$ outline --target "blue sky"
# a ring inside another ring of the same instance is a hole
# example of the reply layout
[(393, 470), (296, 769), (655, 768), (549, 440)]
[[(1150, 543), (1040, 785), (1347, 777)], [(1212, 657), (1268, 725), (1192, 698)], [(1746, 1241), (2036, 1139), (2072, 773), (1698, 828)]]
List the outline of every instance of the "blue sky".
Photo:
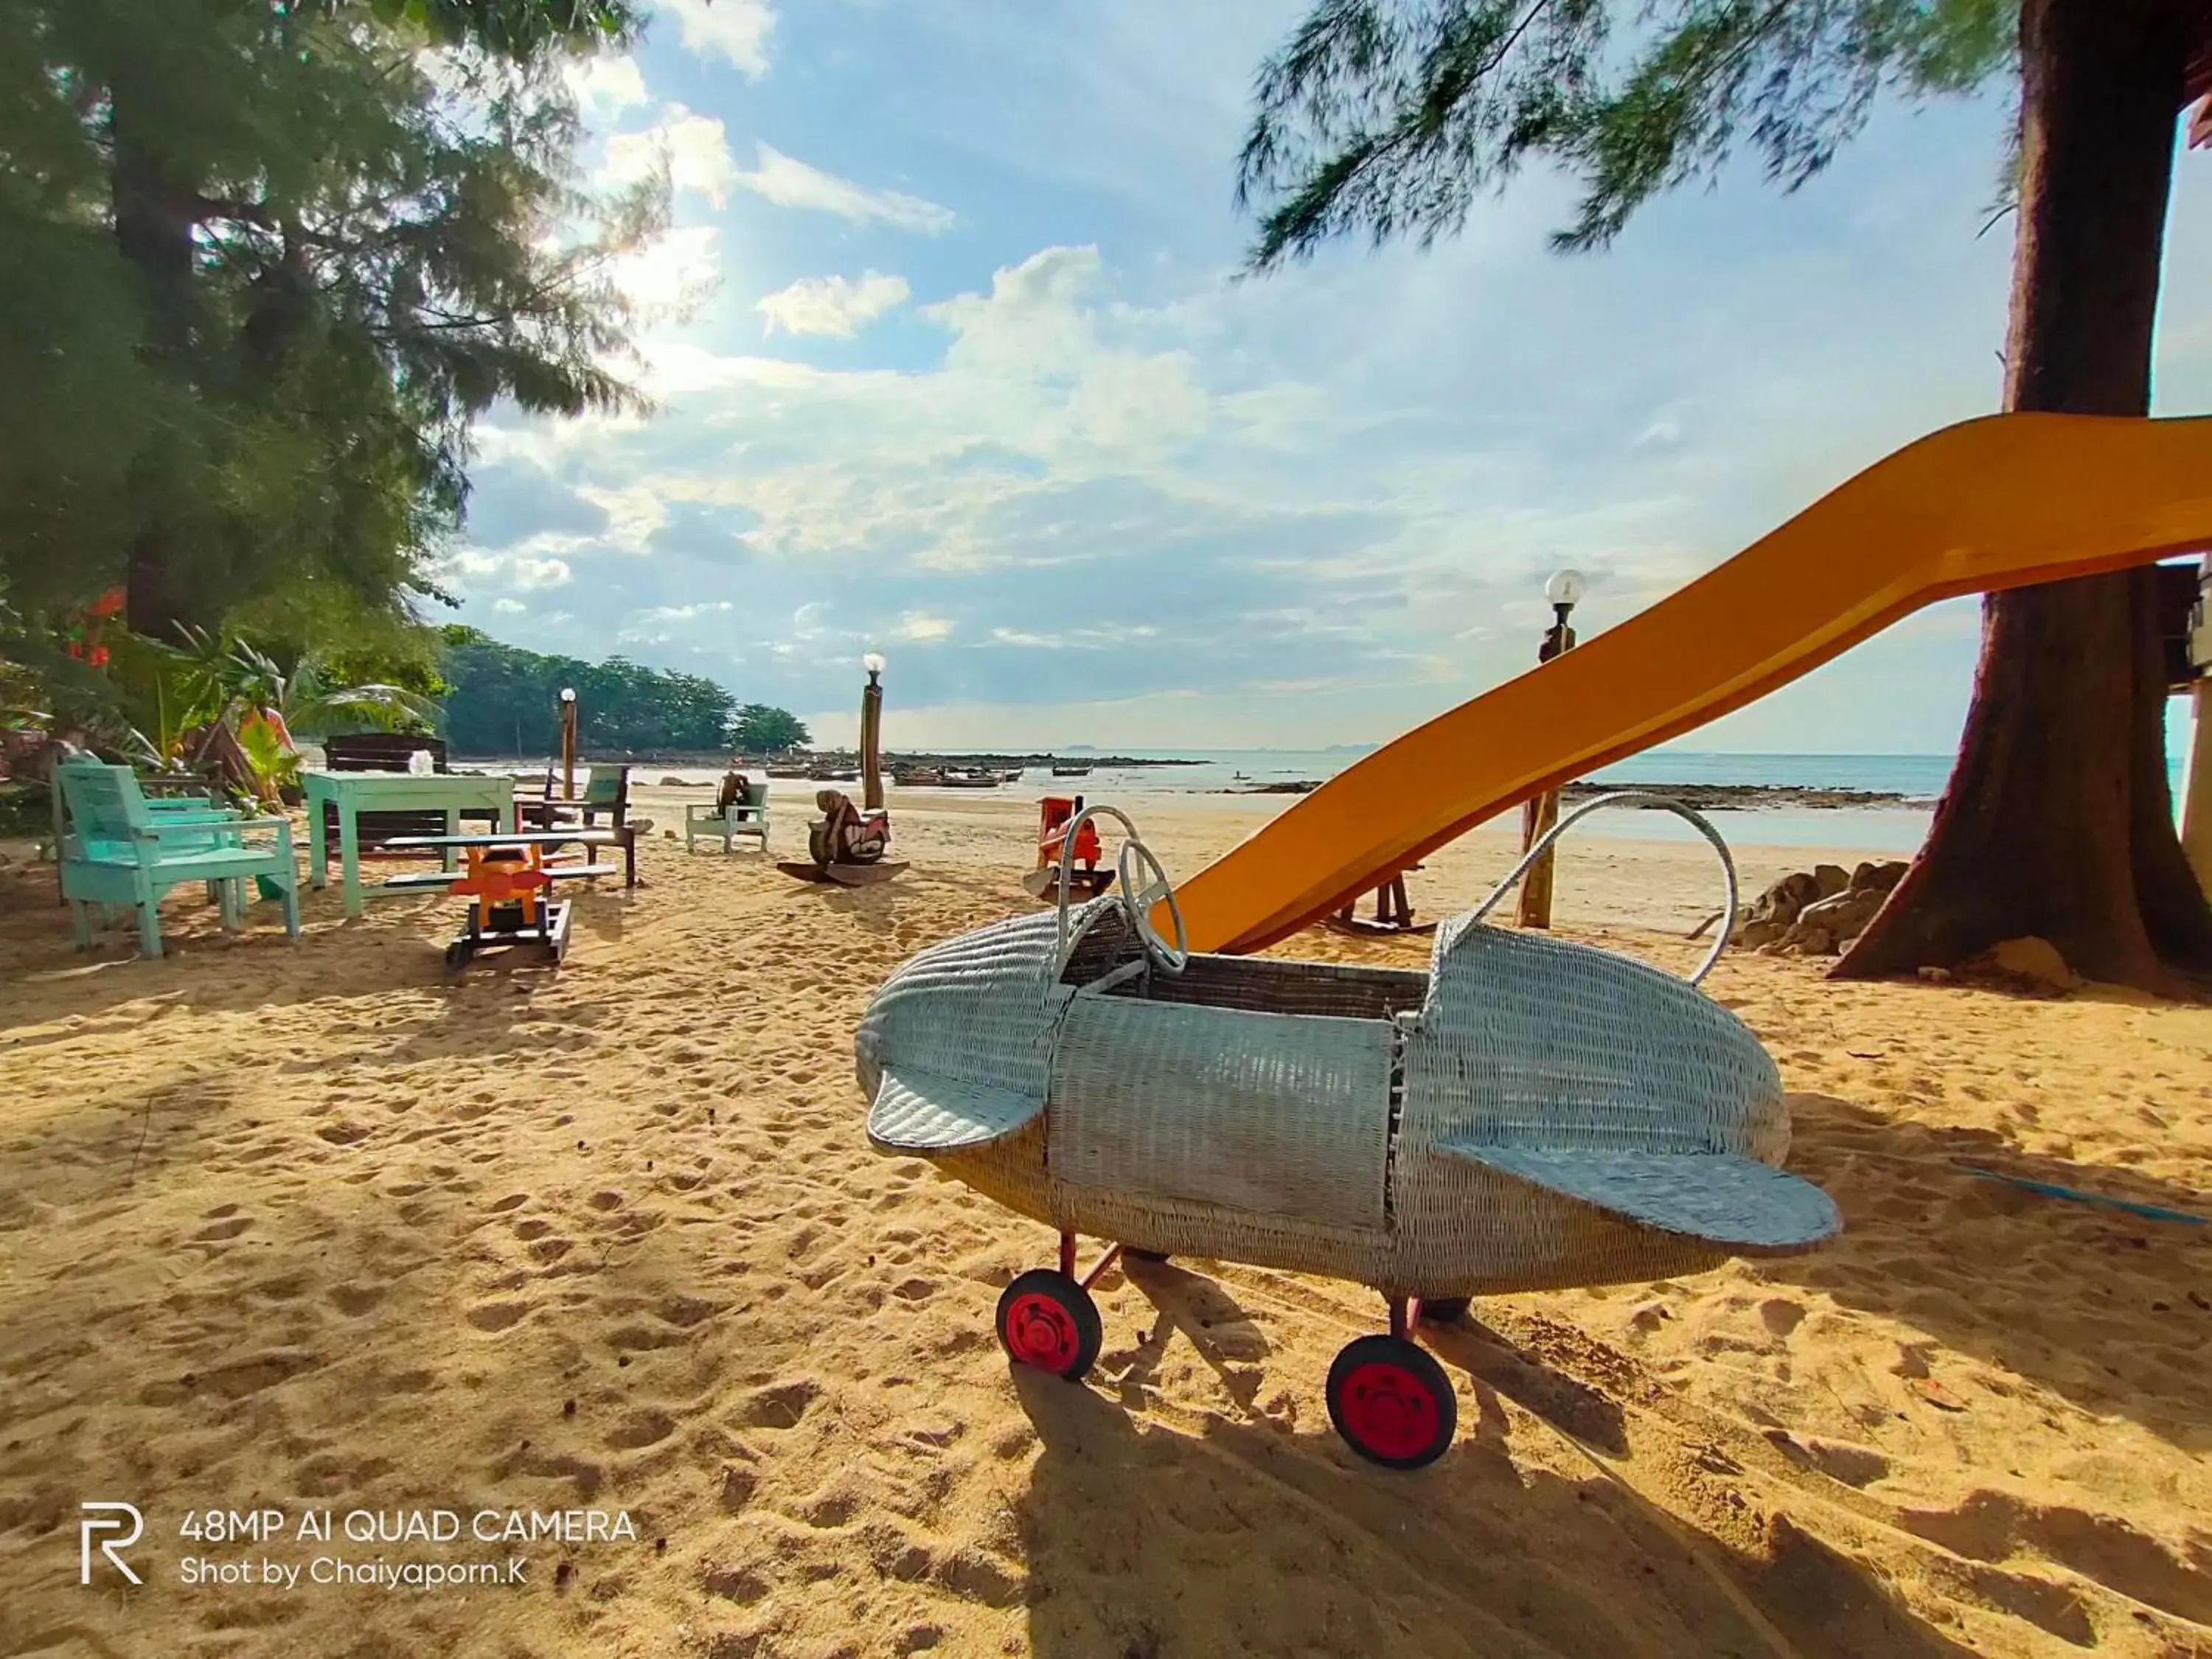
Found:
[[(451, 575), (465, 620), (529, 647), (679, 668), (808, 716), (823, 740), (850, 738), (860, 653), (884, 651), (894, 746), (1310, 747), (1383, 739), (1522, 670), (1546, 617), (1541, 581), (1561, 564), (1586, 572), (1585, 633), (1617, 623), (1725, 557), (1862, 466), (1929, 429), (1996, 406), (2011, 244), (2008, 224), (1980, 237), (2006, 109), (1996, 99), (1885, 112), (1830, 173), (1793, 198), (1776, 195), (1748, 168), (1647, 209), (1607, 253), (1561, 259), (1544, 246), (1572, 202), (1560, 180), (1528, 175), (1436, 250), (1344, 248), (1265, 280), (1232, 281), (1250, 230), (1231, 201), (1253, 70), (1305, 9), (1301, 0), (1198, 7), (1151, 0), (664, 0), (642, 51), (581, 76), (593, 173), (617, 181), (665, 156), (676, 185), (676, 228), (623, 274), (641, 298), (692, 307), (645, 330), (639, 376), (660, 404), (653, 417), (490, 424), (483, 433), (471, 523)], [(1814, 675), (1685, 740), (1704, 749), (1936, 752), (1955, 741), (1970, 681), (1978, 612), (1971, 599), (1927, 611)], [(2212, 409), (2211, 157), (2181, 161), (2158, 370), (2161, 411)]]

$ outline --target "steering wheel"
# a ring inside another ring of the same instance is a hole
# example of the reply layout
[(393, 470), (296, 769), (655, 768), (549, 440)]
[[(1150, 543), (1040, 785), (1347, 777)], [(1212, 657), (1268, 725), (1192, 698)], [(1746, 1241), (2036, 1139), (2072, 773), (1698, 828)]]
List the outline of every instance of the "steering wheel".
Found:
[[(1123, 844), (1116, 866), (1121, 900), (1146, 951), (1159, 966), (1170, 973), (1181, 973), (1188, 961), (1187, 934), (1174, 890), (1163, 866), (1151, 850), (1132, 835)], [(1164, 900), (1173, 925), (1175, 944), (1170, 946), (1150, 921), (1153, 902)], [(1158, 884), (1140, 886), (1135, 878), (1138, 862), (1149, 866)]]
[[(1071, 903), (1072, 856), (1079, 830), (1095, 817), (1111, 817), (1121, 824), (1126, 838), (1117, 863), (1118, 902), (1122, 905), (1147, 956), (1167, 973), (1181, 973), (1189, 960), (1185, 926), (1168, 876), (1157, 857), (1141, 842), (1129, 817), (1115, 807), (1099, 804), (1085, 807), (1058, 828), (1061, 839), (1058, 872), (1059, 889), (1054, 978), (1064, 970), (1076, 941)], [(1176, 940), (1171, 947), (1150, 924), (1150, 909), (1162, 899), (1168, 904)], [(1139, 859), (1149, 867), (1158, 884), (1138, 883), (1136, 877)]]

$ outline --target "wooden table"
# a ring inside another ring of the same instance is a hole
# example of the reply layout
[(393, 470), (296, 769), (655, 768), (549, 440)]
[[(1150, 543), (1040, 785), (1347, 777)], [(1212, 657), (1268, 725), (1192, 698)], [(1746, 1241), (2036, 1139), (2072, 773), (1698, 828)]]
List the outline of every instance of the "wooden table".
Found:
[[(360, 878), (357, 814), (366, 811), (443, 811), (449, 835), (459, 833), (461, 811), (490, 811), (495, 829), (514, 824), (514, 777), (503, 775), (429, 774), (392, 772), (332, 772), (309, 770), (301, 776), (309, 826), (309, 870), (312, 887), (321, 890), (327, 883), (327, 853), (324, 805), (332, 806), (337, 820), (345, 911), (350, 918), (362, 914), (363, 895)], [(441, 848), (446, 870), (453, 869), (453, 848)]]

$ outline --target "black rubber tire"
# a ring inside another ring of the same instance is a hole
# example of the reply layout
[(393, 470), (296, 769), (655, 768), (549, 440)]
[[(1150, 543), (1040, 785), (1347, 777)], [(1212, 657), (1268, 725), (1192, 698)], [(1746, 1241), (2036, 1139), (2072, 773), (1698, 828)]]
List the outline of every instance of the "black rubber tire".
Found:
[(1448, 1297), (1431, 1299), (1424, 1298), (1420, 1304), (1420, 1318), (1423, 1322), (1440, 1324), (1454, 1323), (1464, 1317), (1471, 1306), (1472, 1298), (1468, 1297)]
[(456, 969), (462, 966), (467, 958), (467, 949), (462, 942), (455, 941), (448, 944), (444, 951), (445, 966), (449, 969)]
[(994, 1323), (1002, 1346), (1012, 1361), (1044, 1370), (1071, 1382), (1079, 1381), (1093, 1365), (1103, 1344), (1103, 1320), (1093, 1299), (1081, 1285), (1054, 1269), (1036, 1268), (1018, 1275), (1001, 1293)]
[[(1433, 1357), (1406, 1339), (1379, 1334), (1358, 1338), (1340, 1351), (1330, 1370), (1325, 1395), (1333, 1425), (1349, 1447), (1365, 1460), (1397, 1470), (1415, 1470), (1435, 1462), (1449, 1447), (1456, 1427), (1456, 1401), (1448, 1377)], [(1359, 1375), (1368, 1367), (1387, 1368), (1380, 1388)], [(1378, 1394), (1387, 1401), (1381, 1423), (1373, 1401)]]

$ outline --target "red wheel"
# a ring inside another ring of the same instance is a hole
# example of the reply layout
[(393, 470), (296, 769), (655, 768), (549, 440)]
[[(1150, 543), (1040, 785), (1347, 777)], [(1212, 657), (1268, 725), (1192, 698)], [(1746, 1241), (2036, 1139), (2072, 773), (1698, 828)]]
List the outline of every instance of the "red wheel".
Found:
[(1326, 1396), (1331, 1419), (1341, 1437), (1361, 1456), (1387, 1468), (1412, 1470), (1433, 1462), (1449, 1446), (1456, 1427), (1456, 1401), (1447, 1376), (1433, 1357), (1407, 1340), (1383, 1334), (1357, 1338), (1340, 1352), (1328, 1375)]
[(1038, 1268), (1019, 1274), (1004, 1291), (997, 1306), (996, 1326), (1000, 1340), (1012, 1359), (1074, 1382), (1085, 1375), (1097, 1358), (1103, 1338), (1100, 1314), (1087, 1291), (1068, 1276), (1051, 1269)]

